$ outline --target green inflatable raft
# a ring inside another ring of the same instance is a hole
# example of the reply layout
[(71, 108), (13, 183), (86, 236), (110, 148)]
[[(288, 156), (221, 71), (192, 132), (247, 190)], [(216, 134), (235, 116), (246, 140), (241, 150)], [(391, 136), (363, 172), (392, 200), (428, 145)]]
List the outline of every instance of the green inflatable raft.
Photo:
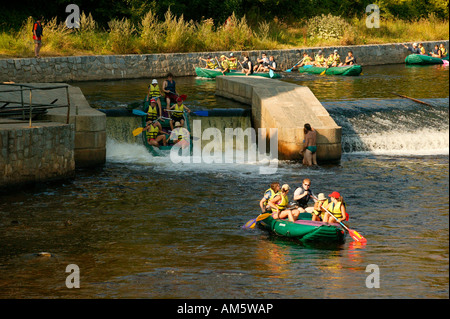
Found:
[(270, 232), (282, 237), (297, 240), (303, 243), (328, 244), (341, 244), (345, 242), (345, 238), (346, 232), (341, 228), (339, 224), (330, 224), (311, 220), (311, 214), (307, 213), (301, 213), (298, 219), (294, 223), (284, 219), (275, 219), (270, 216), (262, 220), (257, 222), (257, 226), (262, 229)]
[(352, 76), (356, 76), (360, 75), (362, 71), (362, 67), (359, 65), (351, 65), (336, 67), (324, 68), (326, 67), (320, 67), (309, 65), (307, 65), (300, 68), (299, 67), (299, 72), (302, 73), (317, 74), (321, 74), (324, 70), (326, 75), (335, 75)]
[[(214, 78), (218, 76), (222, 76), (222, 74), (221, 70), (217, 69), (212, 69), (196, 67), (195, 71), (198, 77), (210, 78)], [(257, 73), (254, 73), (248, 76), (256, 76), (270, 78), (278, 78), (282, 77), (277, 73), (271, 72), (261, 72)], [(238, 70), (231, 70), (231, 71), (225, 74), (225, 76), (245, 76), (245, 73), (237, 71)]]
[(445, 59), (447, 62), (449, 58), (448, 55), (442, 59), (441, 58), (418, 54), (409, 54), (405, 59), (405, 63), (408, 64), (428, 65), (429, 64), (443, 64)]

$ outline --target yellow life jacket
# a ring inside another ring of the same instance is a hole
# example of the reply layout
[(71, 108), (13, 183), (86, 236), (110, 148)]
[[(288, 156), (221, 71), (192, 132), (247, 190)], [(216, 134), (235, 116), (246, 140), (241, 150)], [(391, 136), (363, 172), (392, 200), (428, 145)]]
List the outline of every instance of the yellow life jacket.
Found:
[(224, 70), (228, 68), (229, 68), (229, 63), (225, 60), (221, 62), (222, 67)]
[(338, 63), (337, 64), (341, 63), (340, 62), (340, 58), (339, 54), (337, 54), (333, 56), (333, 61)]
[[(314, 214), (318, 216), (320, 215), (321, 217), (325, 214), (324, 213), (323, 211), (314, 209)], [(329, 203), (327, 198), (322, 204), (322, 206), (326, 208), (328, 205)]]
[(328, 57), (327, 61), (327, 65), (332, 65), (334, 61), (334, 55), (329, 57)]
[(336, 206), (332, 201), (332, 205), (331, 209), (327, 209), (337, 218), (342, 218), (342, 214), (341, 209), (342, 204), (344, 204), (345, 207), (345, 203), (341, 202), (337, 202)]
[(287, 195), (283, 195), (281, 191), (274, 196), (280, 195), (281, 196), (281, 200), (275, 204), (277, 207), (279, 211), (285, 210), (289, 203), (288, 197)]
[(267, 206), (268, 202), (274, 198), (274, 197), (278, 194), (274, 192), (273, 189), (270, 188), (268, 189), (263, 193), (265, 194), (270, 191), (270, 197), (264, 202), (264, 206)]
[(151, 125), (150, 126), (146, 133), (147, 139), (155, 139), (157, 136), (159, 132), (159, 127)]
[(426, 51), (424, 47), (421, 47), (420, 50), (421, 54), (426, 54)]
[(322, 54), (321, 56), (317, 55), (316, 55), (315, 57), (315, 61), (320, 64), (323, 64), (325, 60), (325, 59)]
[(236, 60), (232, 61), (233, 60), (228, 60), (229, 68), (232, 69), (236, 69), (237, 67), (237, 62)]
[(207, 60), (206, 65), (207, 63), (208, 68), (213, 69), (217, 68), (218, 67), (217, 63), (213, 60)]
[(442, 57), (445, 57), (447, 54), (447, 52), (445, 48), (440, 48), (439, 50), (441, 51)]
[(187, 141), (187, 134), (183, 134), (185, 133), (185, 129), (180, 127), (176, 127), (172, 132), (172, 134), (176, 135), (178, 141), (182, 140)]
[(161, 95), (160, 92), (159, 85), (154, 86), (151, 84), (149, 88), (149, 98), (157, 97)]
[(303, 58), (303, 63), (311, 62), (311, 58), (308, 56)]
[(154, 108), (153, 109), (150, 103), (147, 113), (147, 119), (150, 120), (155, 120), (157, 117), (157, 107), (156, 104)]
[(184, 108), (184, 104), (178, 105), (178, 102), (176, 105), (175, 103), (173, 115), (178, 118), (182, 117)]

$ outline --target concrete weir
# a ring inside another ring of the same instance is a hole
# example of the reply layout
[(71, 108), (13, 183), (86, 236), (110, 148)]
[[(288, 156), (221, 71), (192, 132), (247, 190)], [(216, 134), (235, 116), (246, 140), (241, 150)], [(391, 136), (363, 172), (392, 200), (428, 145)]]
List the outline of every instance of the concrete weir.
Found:
[[(73, 86), (63, 86), (59, 84), (46, 84), (36, 83), (28, 87), (33, 87), (30, 98), (35, 105), (46, 105), (51, 106), (45, 114), (40, 115), (31, 122), (12, 118), (2, 117), (0, 123), (0, 190), (13, 186), (68, 178), (74, 176), (76, 167), (93, 167), (105, 164), (106, 152), (106, 115), (90, 107), (80, 89)], [(10, 90), (18, 87), (0, 86), (0, 100), (7, 101), (15, 107), (21, 105), (20, 90)], [(28, 104), (28, 92), (25, 92), (26, 101)], [(67, 106), (70, 104), (70, 113)], [(25, 108), (25, 113), (29, 112)]]
[(278, 128), (278, 157), (282, 160), (297, 160), (301, 158), (300, 150), (302, 149), (304, 136), (303, 127), (305, 123), (309, 123), (317, 132), (317, 160), (321, 162), (335, 162), (341, 159), (341, 127), (336, 124), (329, 114), (308, 87), (301, 86), (283, 81), (259, 77), (232, 76), (234, 77), (221, 76), (216, 78), (216, 95), (235, 100), (252, 106), (252, 118), (255, 128), (266, 128), (269, 134), (271, 128)]

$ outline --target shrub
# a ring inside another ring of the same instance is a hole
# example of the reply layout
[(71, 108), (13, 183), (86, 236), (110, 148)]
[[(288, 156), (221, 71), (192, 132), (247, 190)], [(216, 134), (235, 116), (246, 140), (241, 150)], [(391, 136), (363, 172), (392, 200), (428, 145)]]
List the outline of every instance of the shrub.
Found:
[(339, 39), (343, 37), (346, 32), (350, 33), (352, 28), (350, 24), (345, 21), (342, 17), (338, 16), (334, 16), (330, 14), (326, 15), (322, 14), (321, 16), (316, 16), (308, 20), (306, 25), (307, 27), (307, 34), (309, 38), (322, 39), (326, 40), (331, 39)]

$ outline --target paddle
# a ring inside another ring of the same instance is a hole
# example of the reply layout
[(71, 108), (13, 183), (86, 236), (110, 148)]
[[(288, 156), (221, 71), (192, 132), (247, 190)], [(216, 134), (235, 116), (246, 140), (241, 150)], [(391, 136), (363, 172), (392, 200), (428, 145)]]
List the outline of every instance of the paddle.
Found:
[(265, 219), (272, 215), (272, 213), (265, 213), (261, 214), (255, 218), (251, 220), (250, 220), (241, 228), (248, 229), (252, 229), (255, 227), (256, 223), (257, 222)]
[(299, 64), (303, 61), (303, 58), (295, 64), (292, 68), (286, 70), (285, 72), (290, 72)]
[(134, 109), (133, 108), (132, 112), (134, 115), (141, 116), (145, 116), (148, 114), (140, 110)]
[(270, 68), (269, 73), (270, 78), (273, 78), (275, 74), (273, 70), (271, 69)]
[(398, 94), (394, 92), (390, 92), (390, 93), (398, 96), (404, 98), (409, 99), (418, 103), (423, 104), (428, 106), (433, 107), (433, 106), (427, 103), (413, 98), (406, 96)]
[(137, 135), (141, 134), (144, 129), (143, 127), (140, 127), (136, 128), (136, 129), (132, 131), (133, 136), (137, 136)]
[(349, 229), (346, 225), (339, 221), (338, 220), (334, 215), (323, 206), (320, 206), (325, 209), (326, 212), (330, 215), (343, 227), (349, 232), (349, 234), (353, 239), (355, 241), (362, 243), (366, 243), (367, 241), (364, 237), (357, 232), (357, 231)]

